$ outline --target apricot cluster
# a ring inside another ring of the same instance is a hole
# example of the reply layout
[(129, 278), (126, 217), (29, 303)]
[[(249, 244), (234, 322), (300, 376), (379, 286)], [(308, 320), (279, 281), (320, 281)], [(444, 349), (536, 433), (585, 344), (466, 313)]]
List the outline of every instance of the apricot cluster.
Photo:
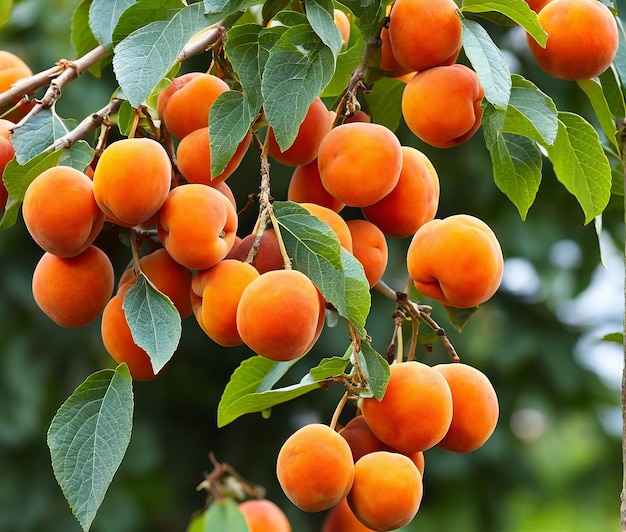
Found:
[(366, 398), (360, 400), (360, 413), (338, 431), (324, 424), (308, 424), (297, 430), (284, 442), (277, 457), (276, 470), (279, 482), (285, 494), (300, 509), (307, 512), (328, 511), (322, 531), (368, 530), (385, 531), (401, 528), (411, 522), (419, 510), (423, 496), (424, 452), (435, 446), (455, 453), (468, 453), (481, 447), (495, 430), (499, 413), (498, 398), (488, 378), (476, 368), (460, 363), (440, 364), (432, 367), (416, 361), (393, 364), (387, 389), (382, 400)]

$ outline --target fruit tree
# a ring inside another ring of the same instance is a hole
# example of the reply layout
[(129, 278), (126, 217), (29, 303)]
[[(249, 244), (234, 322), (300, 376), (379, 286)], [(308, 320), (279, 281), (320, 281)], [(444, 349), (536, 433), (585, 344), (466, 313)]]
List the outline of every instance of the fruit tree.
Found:
[[(619, 390), (602, 379), (602, 364), (583, 354), (584, 320), (571, 309), (593, 285), (592, 271), (609, 261), (609, 249), (623, 254), (626, 61), (621, 0), (296, 0), (80, 0), (50, 4), (15, 0), (0, 4), (0, 187), (0, 248), (6, 268), (0, 312), (0, 399), (9, 413), (0, 415), (0, 440), (10, 443), (6, 462), (18, 464), (26, 440), (46, 447), (44, 476), (64, 505), (54, 505), (59, 530), (313, 531), (453, 529), (507, 531), (626, 525), (626, 474), (619, 476), (620, 438), (609, 418), (621, 404)], [(47, 529), (48, 501), (19, 516), (22, 502), (1, 487), (0, 527), (14, 530)], [(542, 498), (520, 484), (523, 478), (541, 479), (548, 494), (556, 465), (571, 459), (578, 470), (559, 486), (564, 495), (547, 511), (523, 512)], [(602, 322), (602, 343), (624, 345), (621, 323)], [(600, 294), (587, 306), (597, 318), (605, 302)], [(623, 317), (623, 286), (618, 292)]]

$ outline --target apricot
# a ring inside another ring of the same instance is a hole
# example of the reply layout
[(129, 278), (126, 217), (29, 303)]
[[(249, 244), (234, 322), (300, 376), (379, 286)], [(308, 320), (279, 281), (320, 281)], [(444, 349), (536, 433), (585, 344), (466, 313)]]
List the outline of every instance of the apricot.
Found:
[(591, 79), (603, 73), (613, 61), (618, 47), (618, 30), (615, 18), (607, 6), (596, 0), (551, 0), (538, 13), (539, 23), (548, 35), (546, 46), (542, 48), (533, 38), (527, 35), (527, 42), (534, 59), (542, 70), (554, 77), (570, 80), (580, 80)]
[[(230, 89), (227, 83), (217, 76), (206, 73), (197, 73), (192, 76), (190, 72), (181, 80), (174, 79), (174, 88), (161, 97), (161, 119), (170, 133), (181, 139), (193, 131), (204, 127), (208, 127), (209, 121), (210, 108), (219, 96)], [(159, 109), (159, 97), (156, 104)]]
[(84, 173), (67, 166), (57, 166), (45, 170), (32, 181), (25, 192), (22, 208), (24, 222), (30, 234), (37, 244), (46, 251), (62, 257), (71, 257), (79, 254), (92, 244), (104, 225), (105, 216), (95, 201), (93, 183)]
[(44, 313), (60, 326), (68, 328), (80, 328), (88, 325), (99, 317), (112, 294), (114, 286), (114, 271), (110, 259), (102, 250), (94, 246), (90, 246), (80, 254), (72, 257), (60, 257), (46, 251), (36, 265), (32, 278), (32, 290), (35, 302)]
[(415, 286), (420, 293), (445, 305), (458, 308), (469, 308), (477, 306), (491, 298), (500, 285), (503, 271), (503, 257), (499, 242), (491, 228), (483, 221), (470, 215), (461, 214), (426, 222), (415, 234), (407, 251), (407, 268)]
[(150, 358), (146, 351), (135, 343), (123, 308), (124, 294), (120, 293), (112, 297), (106, 305), (102, 314), (101, 327), (101, 335), (104, 346), (108, 353), (118, 364), (126, 363), (133, 379), (139, 381), (149, 381), (157, 377), (153, 370)]
[(13, 84), (21, 79), (32, 76), (32, 71), (28, 65), (19, 57), (15, 54), (7, 50), (0, 50), (0, 93), (4, 92), (10, 88)]
[(385, 71), (385, 74), (389, 77), (393, 77), (402, 76), (411, 73), (415, 74), (415, 72), (402, 66), (398, 61), (394, 55), (389, 36), (389, 30), (383, 26), (380, 36), (381, 38), (380, 56), (379, 65), (380, 69)]
[(280, 507), (272, 501), (267, 499), (252, 499), (241, 502), (238, 507), (244, 517), (248, 528), (248, 532), (291, 532), (292, 529), (287, 517)]
[(367, 113), (361, 109), (350, 115), (345, 118), (344, 123), (357, 122), (364, 122), (371, 123), (371, 116)]
[(402, 114), (409, 129), (419, 138), (430, 145), (441, 148), (447, 148), (459, 145), (470, 139), (481, 125), (482, 117), (481, 101), (484, 95), (484, 91), (476, 73), (465, 65), (456, 64), (452, 65), (436, 67), (417, 73), (405, 86), (402, 98)]
[(15, 152), (11, 139), (11, 129), (14, 125), (14, 123), (8, 120), (0, 119), (0, 211), (5, 208), (8, 197), (8, 191), (2, 179), (3, 174), (7, 164), (14, 158)]
[(232, 204), (225, 195), (209, 186), (201, 184), (189, 184), (176, 187), (171, 191), (158, 213), (157, 228), (160, 241), (174, 259), (187, 268), (197, 270), (207, 269), (221, 261), (231, 249), (234, 244), (238, 223), (237, 214)]
[(377, 451), (365, 455), (354, 464), (354, 479), (352, 487), (347, 496), (347, 501), (350, 507), (359, 520), (368, 527), (378, 531), (386, 531), (399, 528), (410, 523), (418, 512), (423, 494), (422, 478), (415, 464), (407, 457), (401, 454), (385, 451)]
[(229, 185), (224, 182), (220, 182), (222, 183), (213, 184), (213, 188), (219, 191), (226, 196), (233, 206), (233, 207), (237, 212), (237, 206), (236, 199)]
[(198, 272), (193, 278), (191, 288), (191, 298), (194, 314), (199, 325), (206, 334), (219, 345), (229, 347), (242, 345), (243, 341), (240, 336), (237, 327), (237, 311), (241, 297), (245, 288), (261, 274), (251, 264), (233, 259), (225, 259), (208, 269)]
[(530, 9), (537, 13), (551, 0), (526, 0), (527, 4), (529, 5)]
[(198, 183), (215, 186), (225, 180), (238, 168), (246, 153), (251, 142), (252, 134), (248, 132), (237, 148), (224, 169), (219, 175), (212, 177), (210, 169), (211, 162), (209, 128), (207, 126), (193, 131), (180, 140), (176, 153), (178, 168), (186, 180), (191, 183)]
[(449, 428), (452, 418), (452, 398), (450, 389), (442, 375), (427, 365), (416, 361), (411, 361), (390, 365), (390, 378), (383, 398), (379, 401), (374, 398), (365, 398), (361, 400), (361, 410), (367, 424), (375, 435), (383, 442), (402, 453), (408, 453), (426, 450), (436, 445), (445, 435)]
[(437, 446), (443, 449), (459, 453), (467, 453), (479, 448), (487, 441), (494, 431), (499, 417), (499, 405), (496, 392), (487, 376), (479, 370), (471, 366), (461, 363), (436, 364), (433, 369), (441, 373), (446, 380), (452, 392), (453, 408), (453, 416), (449, 430)]
[(402, 164), (402, 155), (400, 142), (393, 132), (380, 124), (361, 122), (353, 122), (340, 125), (332, 129), (323, 140), (318, 151), (318, 166), (323, 186), (333, 196), (349, 206), (362, 207), (373, 204), (381, 199), (395, 187), (399, 178)]
[(370, 288), (380, 281), (387, 266), (388, 260), (388, 248), (385, 236), (381, 230), (375, 225), (367, 220), (355, 219), (345, 221), (352, 238), (352, 252), (354, 256), (363, 266), (365, 275), (368, 281)]
[[(190, 293), (191, 289), (191, 272), (174, 260), (163, 247), (139, 258), (139, 266), (141, 271), (158, 290), (170, 299), (182, 318), (192, 315), (192, 306)], [(117, 293), (125, 293), (137, 282), (137, 273), (132, 267), (125, 270), (119, 280)]]
[(334, 9), (334, 21), (336, 25), (342, 40), (342, 45), (345, 47), (349, 40), (351, 27), (348, 17), (344, 11), (338, 9)]
[(203, 72), (193, 71), (178, 76), (172, 79), (170, 84), (159, 92), (157, 99), (157, 114), (162, 121), (170, 98), (173, 94), (194, 78), (205, 74)]
[(459, 55), (462, 44), (462, 26), (457, 13), (458, 7), (453, 0), (396, 0), (393, 4), (390, 14), (389, 27), (389, 37), (394, 56), (399, 64), (409, 71), (422, 71), (436, 66), (453, 64)]
[(294, 170), (290, 178), (287, 196), (287, 200), (299, 203), (314, 203), (338, 212), (342, 210), (345, 204), (330, 194), (323, 186), (319, 172), (317, 159), (312, 160), (309, 164), (297, 166)]
[(318, 331), (321, 314), (323, 310), (318, 290), (309, 278), (298, 270), (275, 270), (264, 273), (250, 283), (243, 292), (237, 310), (236, 319), (238, 332), (245, 344), (257, 354), (275, 361), (289, 361), (304, 355), (312, 346)]
[[(250, 263), (262, 274), (269, 271), (276, 270), (280, 270), (284, 268), (284, 260), (280, 248), (276, 234), (274, 229), (268, 228), (262, 234), (258, 248), (251, 262)], [(231, 250), (226, 257), (242, 261), (247, 261), (251, 249), (256, 239), (256, 234), (251, 234), (246, 236), (236, 245)]]
[(351, 233), (344, 219), (336, 212), (330, 209), (314, 203), (301, 203), (300, 205), (306, 209), (309, 213), (323, 221), (327, 224), (337, 237), (341, 246), (351, 254), (353, 249)]
[(99, 207), (114, 222), (127, 228), (144, 223), (155, 215), (164, 202), (170, 189), (172, 177), (172, 166), (165, 148), (156, 141), (146, 138), (127, 138), (115, 142), (107, 146), (100, 157), (93, 176), (94, 196)]
[(332, 125), (332, 116), (321, 98), (317, 97), (312, 102), (309, 107), (304, 119), (299, 128), (296, 136), (291, 146), (284, 150), (281, 150), (276, 140), (273, 130), (270, 128), (268, 132), (268, 152), (274, 159), (287, 166), (297, 166), (306, 164), (314, 160), (317, 156), (320, 144), (325, 136), (330, 132)]
[(371, 532), (373, 529), (366, 527), (353, 513), (349, 506), (346, 498), (344, 498), (336, 505), (330, 509), (323, 522), (321, 532)]
[(277, 458), (276, 469), (278, 480), (286, 496), (300, 509), (307, 512), (319, 512), (335, 506), (345, 497), (352, 486), (354, 474), (354, 464), (348, 442), (329, 426), (319, 423), (312, 423), (302, 427), (292, 434), (282, 445)]

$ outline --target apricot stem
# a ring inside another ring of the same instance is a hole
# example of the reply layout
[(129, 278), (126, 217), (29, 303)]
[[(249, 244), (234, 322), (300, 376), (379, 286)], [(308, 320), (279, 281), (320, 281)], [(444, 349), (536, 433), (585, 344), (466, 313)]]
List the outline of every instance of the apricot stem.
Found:
[(348, 390), (346, 390), (339, 402), (334, 412), (331, 420), (329, 425), (331, 429), (335, 430), (339, 419), (339, 417), (349, 398), (350, 394)]

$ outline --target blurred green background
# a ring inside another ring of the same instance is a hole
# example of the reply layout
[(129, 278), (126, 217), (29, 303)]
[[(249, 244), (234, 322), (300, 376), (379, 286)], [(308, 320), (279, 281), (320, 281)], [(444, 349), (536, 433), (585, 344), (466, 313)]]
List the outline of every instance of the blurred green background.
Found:
[[(418, 516), (407, 530), (481, 532), (578, 532), (618, 530), (621, 481), (621, 420), (619, 407), (622, 345), (601, 341), (604, 334), (621, 331), (623, 308), (623, 198), (614, 198), (603, 219), (603, 268), (594, 226), (585, 226), (579, 205), (556, 180), (546, 159), (540, 192), (525, 222), (493, 182), (490, 159), (480, 132), (466, 145), (448, 150), (430, 149), (401, 127), (398, 133), (403, 144), (417, 147), (431, 157), (441, 181), (440, 217), (462, 212), (476, 215), (492, 226), (502, 245), (506, 262), (503, 287), (470, 321), (462, 334), (453, 330), (439, 306), (432, 315), (445, 327), (462, 360), (483, 370), (491, 379), (500, 397), (501, 413), (498, 429), (483, 448), (464, 456), (433, 449), (426, 452), (425, 495)], [(280, 444), (297, 428), (308, 421), (329, 421), (343, 390), (339, 384), (274, 409), (269, 419), (248, 414), (222, 429), (216, 429), (216, 405), (230, 374), (249, 353), (246, 349), (222, 349), (203, 335), (192, 317), (183, 321), (183, 338), (166, 374), (155, 382), (134, 384), (135, 406), (134, 429), (130, 446), (91, 530), (95, 532), (183, 531), (193, 513), (203, 507), (205, 497), (195, 489), (211, 466), (208, 453), (236, 468), (247, 480), (266, 486), (267, 494), (287, 512), (295, 532), (319, 531), (324, 514), (304, 514), (287, 501), (276, 482), (274, 467)], [(0, 236), (0, 532), (80, 531), (54, 478), (46, 442), (46, 429), (59, 406), (89, 374), (113, 363), (101, 344), (98, 322), (82, 330), (62, 330), (37, 309), (30, 290), (31, 274), (41, 253), (20, 222)], [(0, 30), (0, 48), (16, 52), (36, 72), (75, 55), (69, 37), (71, 14), (78, 1), (26, 0), (14, 3), (12, 21)], [(577, 112), (593, 121), (591, 110), (577, 85), (548, 78), (533, 66), (521, 31), (486, 25), (516, 71), (553, 97), (559, 109)], [(78, 120), (106, 104), (116, 85), (109, 71), (99, 80), (86, 73), (67, 88), (57, 106), (58, 115)], [(312, 359), (343, 354), (350, 340), (343, 325), (326, 327), (316, 348), (286, 377), (295, 383), (307, 370)], [(367, 327), (376, 349), (383, 353), (391, 339), (393, 303), (375, 292)], [(258, 156), (250, 150), (241, 168), (229, 181), (241, 206), (258, 186)], [(384, 280), (395, 289), (403, 288), (406, 276), (405, 255), (408, 239), (390, 241), (390, 261)], [(97, 242), (113, 257), (118, 277), (131, 253), (119, 243), (114, 231), (105, 231)], [(285, 199), (290, 169), (272, 165), (272, 193), (277, 199)], [(419, 353), (428, 364), (446, 359), (440, 344), (429, 354)], [(196, 58), (183, 65), (184, 71), (206, 68), (205, 58)], [(242, 218), (242, 232), (252, 227), (254, 212)], [(353, 413), (349, 406), (341, 419)]]

